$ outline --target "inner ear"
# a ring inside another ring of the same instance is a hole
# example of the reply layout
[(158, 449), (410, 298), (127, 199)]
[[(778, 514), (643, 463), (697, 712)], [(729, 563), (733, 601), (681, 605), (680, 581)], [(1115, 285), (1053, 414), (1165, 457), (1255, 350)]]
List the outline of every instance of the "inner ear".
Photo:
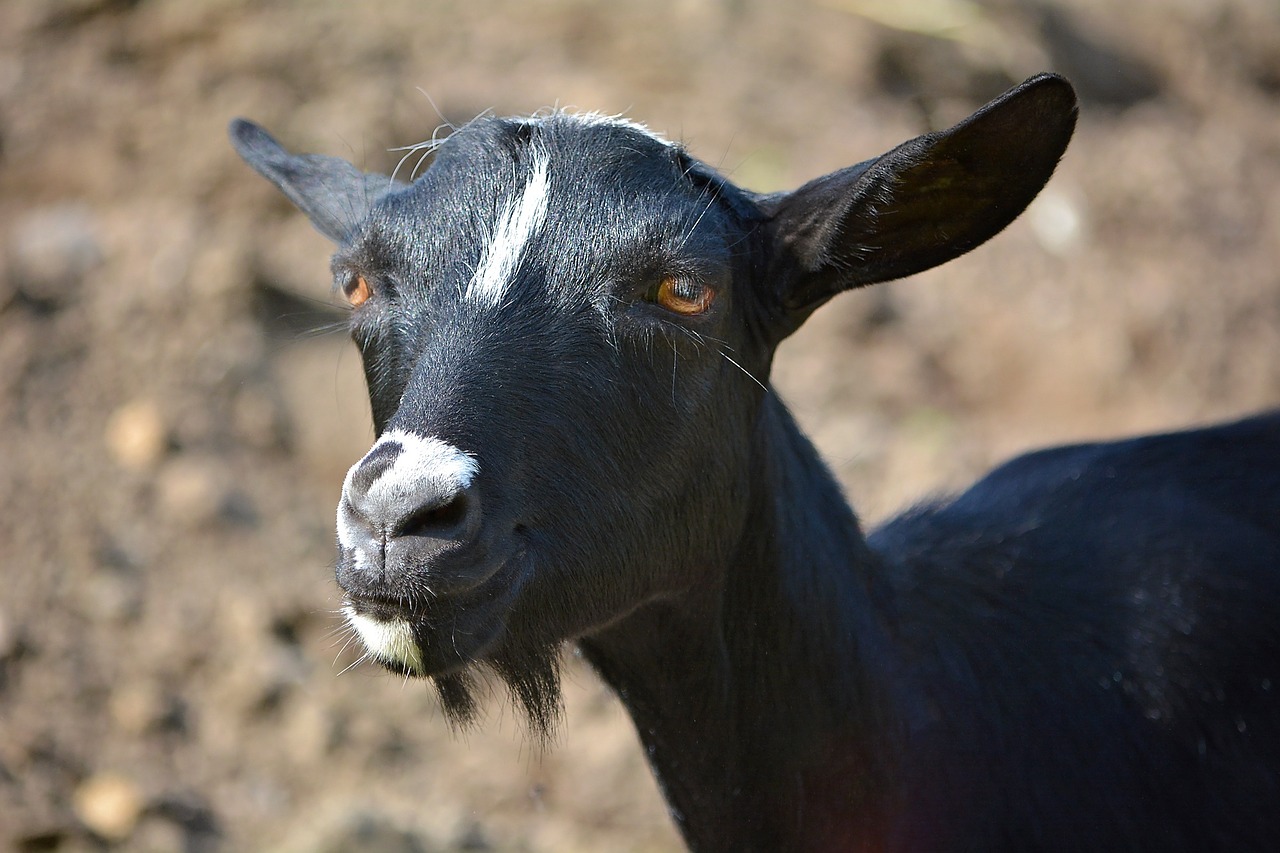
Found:
[(766, 200), (774, 245), (793, 274), (779, 276), (781, 302), (788, 313), (803, 315), (842, 290), (897, 278), (923, 271), (967, 252), (994, 236), (1021, 213), (1051, 176), (1073, 133), (1078, 106), (1072, 86), (1061, 77), (1044, 73), (1003, 94), (953, 128), (912, 139), (880, 157), (818, 179), (793, 192)]

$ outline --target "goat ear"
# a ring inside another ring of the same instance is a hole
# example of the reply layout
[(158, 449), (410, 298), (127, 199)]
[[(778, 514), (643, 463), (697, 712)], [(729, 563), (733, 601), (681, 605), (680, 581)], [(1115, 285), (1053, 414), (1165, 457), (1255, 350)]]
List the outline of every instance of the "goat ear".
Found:
[(792, 192), (764, 199), (775, 245), (799, 272), (779, 281), (785, 292), (779, 294), (789, 316), (798, 321), (839, 291), (914, 274), (960, 256), (994, 236), (1021, 213), (1051, 176), (1073, 133), (1077, 110), (1076, 94), (1065, 78), (1043, 73), (1006, 92), (951, 129), (918, 137), (875, 159), (822, 177)]
[(235, 119), (229, 125), (229, 134), (236, 151), (254, 169), (274, 184), (308, 217), (319, 232), (336, 243), (343, 242), (368, 213), (375, 198), (392, 186), (391, 178), (381, 175), (364, 173), (348, 162), (339, 158), (319, 155), (296, 155), (289, 152), (260, 126), (243, 119)]

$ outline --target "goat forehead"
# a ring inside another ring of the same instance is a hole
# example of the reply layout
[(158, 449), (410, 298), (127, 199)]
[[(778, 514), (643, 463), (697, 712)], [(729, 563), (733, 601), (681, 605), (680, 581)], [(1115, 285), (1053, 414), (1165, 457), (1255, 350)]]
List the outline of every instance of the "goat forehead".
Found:
[(715, 194), (684, 176), (676, 147), (638, 126), (604, 117), (557, 114), (528, 120), (487, 119), (464, 127), (442, 145), (431, 168), (412, 186), (387, 198), (378, 212), (370, 240), (404, 267), (407, 278), (420, 277), (434, 299), (460, 297), (464, 303), (490, 310), (535, 287), (553, 301), (575, 303), (603, 296), (608, 267), (622, 257), (633, 258), (663, 243), (696, 249), (687, 237), (696, 226), (708, 230), (715, 216), (705, 216)]
[(439, 146), (433, 163), (408, 191), (409, 198), (436, 207), (438, 202), (475, 213), (494, 213), (521, 197), (531, 182), (545, 170), (549, 188), (582, 192), (598, 186), (612, 186), (622, 190), (656, 182), (670, 185), (677, 176), (673, 154), (680, 149), (636, 124), (592, 115), (581, 116), (558, 114), (527, 119), (481, 119), (464, 126)]

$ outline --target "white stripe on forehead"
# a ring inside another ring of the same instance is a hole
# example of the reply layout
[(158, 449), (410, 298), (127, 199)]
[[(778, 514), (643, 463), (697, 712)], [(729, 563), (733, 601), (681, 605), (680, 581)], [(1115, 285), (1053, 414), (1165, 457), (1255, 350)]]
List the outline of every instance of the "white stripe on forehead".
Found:
[(548, 158), (545, 152), (534, 148), (531, 173), (520, 197), (509, 199), (502, 209), (489, 244), (485, 249), (477, 269), (467, 287), (466, 298), (491, 308), (497, 306), (517, 269), (525, 246), (541, 227), (546, 215), (549, 191), (548, 170)]

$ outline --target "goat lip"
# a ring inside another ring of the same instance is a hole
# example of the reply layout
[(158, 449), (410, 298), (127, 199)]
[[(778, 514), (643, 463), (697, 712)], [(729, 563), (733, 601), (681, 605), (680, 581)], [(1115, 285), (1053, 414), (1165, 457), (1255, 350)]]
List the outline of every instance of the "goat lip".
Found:
[(383, 622), (401, 619), (412, 618), (413, 609), (405, 599), (378, 595), (348, 592), (345, 596), (346, 603), (355, 613), (373, 618)]
[(443, 675), (484, 658), (500, 645), (506, 632), (507, 617), (530, 576), (529, 565), (522, 550), (518, 550), (509, 557), (496, 563), (480, 582), (462, 592), (446, 592), (398, 596), (377, 590), (345, 589), (346, 611), (382, 625), (399, 625), (401, 631), (411, 631), (413, 651), (405, 658), (405, 646), (397, 644), (398, 654), (380, 654), (372, 648), (374, 659), (395, 672), (421, 676)]
[(361, 567), (354, 555), (340, 549), (337, 571), (338, 585), (349, 598), (375, 611), (388, 611), (391, 617), (412, 618), (416, 613), (482, 604), (497, 595), (518, 573), (528, 550), (519, 540), (511, 539), (501, 545), (458, 548), (423, 559), (410, 549), (389, 548), (377, 574)]

